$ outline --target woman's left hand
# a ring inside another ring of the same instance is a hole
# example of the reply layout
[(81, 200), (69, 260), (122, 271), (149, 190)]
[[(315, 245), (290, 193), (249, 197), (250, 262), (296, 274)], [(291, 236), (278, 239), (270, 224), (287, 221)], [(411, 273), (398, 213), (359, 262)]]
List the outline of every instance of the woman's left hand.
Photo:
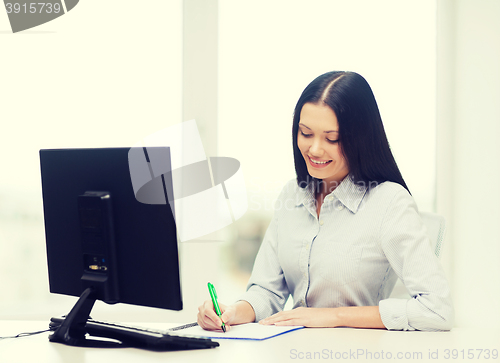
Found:
[(335, 327), (336, 316), (334, 308), (312, 308), (301, 307), (291, 310), (279, 312), (260, 321), (259, 323), (265, 325), (289, 326), (288, 325), (311, 327)]

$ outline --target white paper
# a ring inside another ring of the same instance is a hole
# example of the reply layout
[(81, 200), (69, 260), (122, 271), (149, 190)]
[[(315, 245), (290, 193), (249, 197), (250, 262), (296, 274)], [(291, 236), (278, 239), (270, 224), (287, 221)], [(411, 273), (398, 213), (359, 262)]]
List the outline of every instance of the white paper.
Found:
[(289, 332), (303, 328), (303, 326), (286, 326), (264, 325), (257, 323), (249, 323), (247, 324), (235, 325), (231, 326), (230, 330), (225, 333), (221, 331), (208, 331), (203, 329), (199, 326), (190, 327), (185, 329), (171, 331), (167, 332), (172, 335), (203, 337), (214, 339), (235, 339), (258, 340), (263, 340)]

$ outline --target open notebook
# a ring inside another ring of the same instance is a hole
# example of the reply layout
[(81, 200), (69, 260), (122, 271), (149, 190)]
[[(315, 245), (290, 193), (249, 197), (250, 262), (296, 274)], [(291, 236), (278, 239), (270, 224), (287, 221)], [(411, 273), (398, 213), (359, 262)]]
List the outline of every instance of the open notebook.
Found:
[(179, 327), (169, 331), (169, 334), (184, 336), (205, 337), (213, 339), (231, 339), (254, 340), (264, 340), (293, 331), (304, 328), (303, 326), (286, 326), (264, 325), (256, 323), (244, 324), (231, 326), (231, 329), (225, 333), (221, 331), (209, 331), (202, 329), (199, 325), (188, 324), (185, 328)]

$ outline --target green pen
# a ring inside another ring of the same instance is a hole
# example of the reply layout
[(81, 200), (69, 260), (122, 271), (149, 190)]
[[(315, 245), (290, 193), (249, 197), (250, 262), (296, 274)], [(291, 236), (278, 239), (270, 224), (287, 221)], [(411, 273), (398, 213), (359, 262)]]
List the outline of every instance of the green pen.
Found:
[[(213, 306), (214, 304), (214, 309), (216, 313), (220, 318), (222, 316), (217, 300), (217, 296), (216, 291), (214, 286), (209, 281), (208, 286), (209, 292), (212, 300)], [(221, 327), (224, 333), (225, 331), (226, 333), (225, 324), (221, 318), (222, 323)]]

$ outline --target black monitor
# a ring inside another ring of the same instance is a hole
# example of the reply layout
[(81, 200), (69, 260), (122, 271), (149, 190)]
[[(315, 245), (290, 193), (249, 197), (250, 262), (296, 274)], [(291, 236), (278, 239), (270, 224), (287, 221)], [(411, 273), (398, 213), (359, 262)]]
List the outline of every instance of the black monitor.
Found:
[[(122, 303), (176, 310), (182, 309), (176, 228), (173, 213), (173, 198), (169, 148), (102, 148), (98, 149), (66, 149), (40, 150), (43, 204), (50, 292), (81, 297), (63, 324), (66, 331), (52, 334), (51, 340), (78, 345), (83, 331), (78, 332), (78, 326), (84, 325), (96, 300), (101, 300), (109, 304)], [(141, 193), (137, 180), (152, 187), (142, 189), (149, 195), (150, 203), (139, 202), (136, 194)], [(157, 170), (167, 171), (154, 178), (153, 167)], [(151, 165), (149, 156), (155, 154), (155, 163), (163, 165)]]

